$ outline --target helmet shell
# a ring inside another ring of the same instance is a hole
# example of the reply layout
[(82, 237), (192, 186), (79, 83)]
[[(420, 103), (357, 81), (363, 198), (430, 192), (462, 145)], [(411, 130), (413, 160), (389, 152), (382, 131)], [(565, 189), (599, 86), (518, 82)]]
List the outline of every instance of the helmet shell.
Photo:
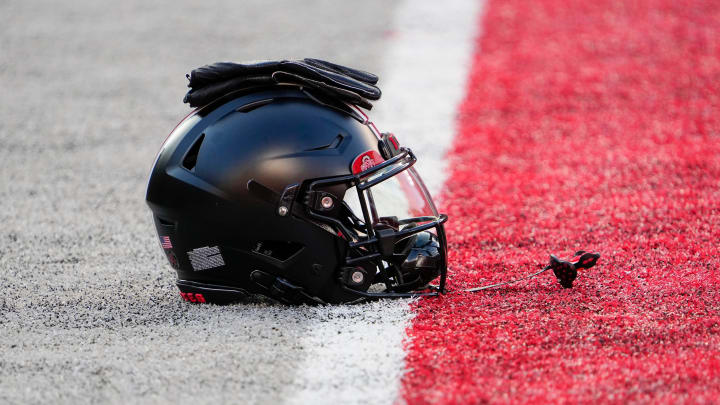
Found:
[[(345, 254), (345, 245), (333, 231), (306, 217), (299, 201), (295, 201), (292, 211), (286, 216), (278, 215), (278, 202), (286, 187), (297, 184), (300, 190), (310, 180), (350, 174), (353, 158), (370, 150), (379, 152), (378, 139), (365, 118), (348, 109), (331, 108), (296, 87), (274, 87), (228, 95), (196, 111), (181, 122), (169, 136), (159, 152), (148, 183), (146, 200), (152, 211), (157, 231), (166, 254), (181, 280), (234, 287), (252, 292), (266, 293), (249, 276), (255, 269), (285, 279), (327, 302), (341, 302), (350, 299), (338, 283), (338, 269)], [(347, 188), (339, 184), (329, 190), (341, 201)]]

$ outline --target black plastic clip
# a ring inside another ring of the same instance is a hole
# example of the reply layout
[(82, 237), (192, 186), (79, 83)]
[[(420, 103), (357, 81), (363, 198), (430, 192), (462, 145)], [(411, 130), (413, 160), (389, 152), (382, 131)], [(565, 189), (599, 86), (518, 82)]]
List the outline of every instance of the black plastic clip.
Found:
[(572, 262), (560, 259), (553, 255), (550, 255), (550, 262), (546, 268), (551, 268), (559, 282), (564, 288), (572, 288), (572, 283), (577, 278), (577, 269), (589, 269), (595, 265), (600, 257), (600, 253), (590, 253), (583, 251), (577, 251), (574, 256), (580, 256), (578, 260), (574, 262)]
[(386, 160), (400, 154), (400, 145), (397, 139), (394, 134), (390, 133), (381, 133), (381, 139), (379, 143), (379, 148), (383, 156)]

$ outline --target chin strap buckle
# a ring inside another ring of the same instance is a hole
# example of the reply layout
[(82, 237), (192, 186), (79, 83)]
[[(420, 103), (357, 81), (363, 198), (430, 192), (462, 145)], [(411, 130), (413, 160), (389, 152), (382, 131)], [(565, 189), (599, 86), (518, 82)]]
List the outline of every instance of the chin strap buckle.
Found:
[(583, 251), (577, 251), (574, 256), (579, 258), (574, 262), (572, 262), (560, 259), (551, 254), (550, 257), (550, 262), (546, 268), (552, 269), (554, 274), (563, 288), (572, 288), (572, 282), (576, 279), (578, 269), (590, 269), (595, 265), (600, 257), (600, 253), (591, 253)]
[(560, 259), (554, 255), (550, 254), (550, 263), (541, 270), (518, 279), (472, 288), (460, 290), (464, 292), (475, 292), (507, 285), (532, 278), (541, 274), (551, 269), (560, 283), (565, 288), (572, 288), (572, 283), (576, 278), (578, 269), (589, 269), (595, 266), (601, 255), (598, 253), (590, 253), (583, 251), (579, 251), (575, 253), (575, 257), (580, 256), (575, 262), (572, 262)]

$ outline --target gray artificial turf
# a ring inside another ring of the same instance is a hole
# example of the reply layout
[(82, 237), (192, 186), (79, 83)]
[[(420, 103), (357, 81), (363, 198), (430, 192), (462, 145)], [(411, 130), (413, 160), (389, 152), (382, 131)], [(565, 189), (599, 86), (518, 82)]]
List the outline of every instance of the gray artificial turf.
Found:
[[(91, 1), (0, 2), (0, 269), (0, 403), (170, 402), (175, 401), (254, 403), (297, 402), (296, 392), (317, 392), (320, 402), (334, 400), (330, 394), (349, 386), (368, 387), (367, 397), (354, 400), (373, 402), (372, 390), (378, 390), (378, 399), (388, 399), (381, 386), (391, 380), (385, 374), (364, 373), (358, 378), (342, 372), (357, 365), (340, 358), (318, 372), (328, 376), (313, 380), (297, 374), (333, 331), (348, 333), (359, 347), (383, 336), (363, 337), (360, 326), (369, 324), (399, 328), (406, 315), (392, 304), (321, 308), (290, 308), (260, 303), (222, 307), (189, 305), (180, 299), (173, 284), (175, 276), (163, 257), (144, 199), (145, 182), (154, 157), (166, 135), (190, 109), (180, 102), (185, 91), (184, 74), (194, 67), (216, 61), (312, 56), (331, 60), (376, 72), (393, 15), (383, 1), (341, 2), (245, 1), (199, 2)], [(402, 353), (394, 353), (375, 360), (392, 365)], [(395, 318), (385, 319), (378, 309), (387, 305)]]

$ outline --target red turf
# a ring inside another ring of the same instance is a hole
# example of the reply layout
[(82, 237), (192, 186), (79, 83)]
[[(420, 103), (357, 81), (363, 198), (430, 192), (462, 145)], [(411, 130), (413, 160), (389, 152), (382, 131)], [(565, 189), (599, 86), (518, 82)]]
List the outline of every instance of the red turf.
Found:
[(637, 1), (495, 0), (489, 4), (460, 119), (459, 132), (450, 156), (453, 167), (441, 205), (451, 218), (448, 228), (452, 277), (448, 286), (455, 289), (516, 277), (544, 266), (550, 252), (567, 256), (580, 248), (602, 252), (598, 266), (580, 275), (572, 290), (563, 290), (550, 273), (529, 282), (494, 291), (421, 300), (411, 329), (403, 394), (408, 403), (549, 402), (720, 402), (720, 307), (718, 246), (720, 242), (720, 3), (709, 1), (686, 3), (673, 0)]

